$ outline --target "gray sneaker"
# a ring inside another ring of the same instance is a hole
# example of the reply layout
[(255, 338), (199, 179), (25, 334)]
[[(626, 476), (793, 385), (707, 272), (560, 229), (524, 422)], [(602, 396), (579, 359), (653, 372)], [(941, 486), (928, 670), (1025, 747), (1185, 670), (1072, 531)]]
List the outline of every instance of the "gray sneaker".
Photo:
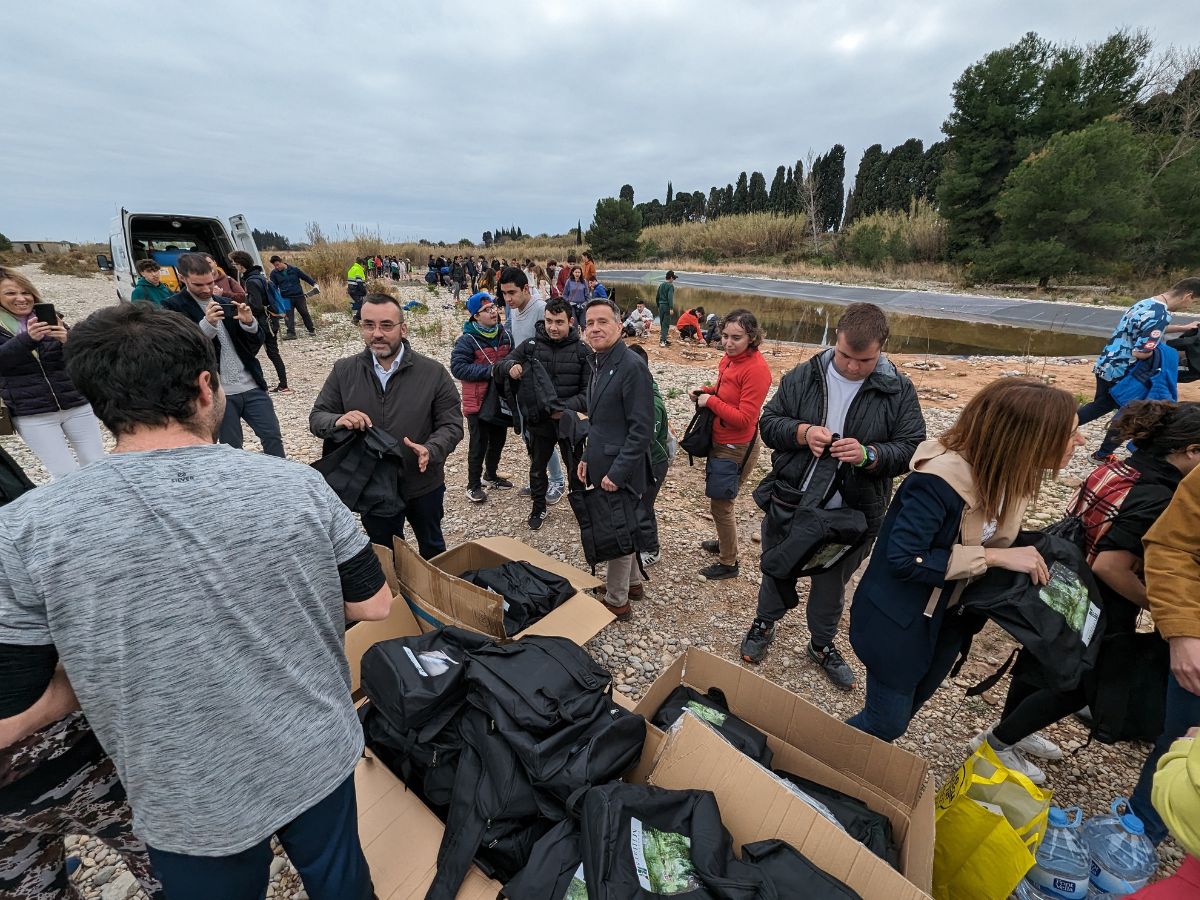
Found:
[(744, 661), (752, 663), (759, 663), (765, 658), (768, 649), (775, 636), (776, 627), (774, 623), (769, 623), (756, 619), (752, 624), (741, 646), (741, 656)]
[(838, 650), (831, 644), (820, 650), (814, 648), (810, 642), (807, 648), (808, 657), (818, 664), (832, 683), (839, 688), (846, 690), (853, 689), (855, 682), (855, 675)]
[(553, 484), (549, 486), (546, 497), (546, 501), (548, 505), (556, 505), (562, 500), (565, 494), (565, 485)]

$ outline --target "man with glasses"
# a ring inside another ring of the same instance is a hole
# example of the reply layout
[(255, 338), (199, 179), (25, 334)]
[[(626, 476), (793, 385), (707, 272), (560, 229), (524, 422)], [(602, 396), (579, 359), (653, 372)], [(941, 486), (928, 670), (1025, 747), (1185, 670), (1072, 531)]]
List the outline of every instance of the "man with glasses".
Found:
[(393, 536), (403, 537), (405, 520), (412, 527), (422, 557), (429, 559), (446, 549), (441, 527), (445, 489), (444, 461), (464, 437), (460, 395), (449, 373), (442, 364), (413, 350), (406, 341), (408, 330), (399, 301), (386, 294), (367, 294), (360, 311), (364, 351), (336, 362), (314, 405), (309, 421), (311, 433), (328, 439), (340, 428), (358, 430), (378, 427), (404, 445), (403, 473), (397, 489), (405, 501), (405, 510), (395, 517), (362, 516), (362, 525), (373, 543), (391, 547)]

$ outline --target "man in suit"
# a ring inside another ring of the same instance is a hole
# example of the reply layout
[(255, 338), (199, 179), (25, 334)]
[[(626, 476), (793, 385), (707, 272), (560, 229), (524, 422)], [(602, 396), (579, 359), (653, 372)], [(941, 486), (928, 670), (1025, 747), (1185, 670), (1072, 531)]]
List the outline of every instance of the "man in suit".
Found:
[(220, 442), (239, 449), (243, 446), (242, 419), (248, 423), (261, 441), (265, 453), (282, 458), (285, 454), (278, 419), (267, 391), (267, 384), (256, 355), (265, 342), (265, 333), (250, 306), (245, 303), (215, 298), (213, 289), (216, 279), (208, 258), (200, 253), (184, 253), (175, 264), (183, 289), (165, 300), (162, 307), (188, 317), (213, 344), (219, 366), (219, 377), (226, 396), (226, 406), (219, 436)]
[[(579, 480), (609, 492), (628, 491), (638, 498), (647, 490), (651, 475), (650, 446), (654, 428), (654, 412), (652, 380), (646, 363), (629, 351), (622, 339), (623, 327), (620, 312), (612, 300), (594, 298), (585, 309), (587, 342), (593, 351), (588, 361), (592, 374), (587, 396), (588, 433), (586, 447), (578, 468)], [(632, 615), (630, 601), (642, 599), (643, 591), (636, 552), (608, 561), (605, 603), (620, 621), (627, 621)]]

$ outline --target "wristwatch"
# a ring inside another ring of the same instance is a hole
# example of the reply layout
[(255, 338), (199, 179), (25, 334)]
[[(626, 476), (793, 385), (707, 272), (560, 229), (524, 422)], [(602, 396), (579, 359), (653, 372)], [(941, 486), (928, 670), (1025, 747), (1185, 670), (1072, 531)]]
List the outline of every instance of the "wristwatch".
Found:
[(875, 448), (871, 446), (864, 446), (864, 459), (858, 466), (861, 467), (874, 465), (878, 458), (878, 454)]

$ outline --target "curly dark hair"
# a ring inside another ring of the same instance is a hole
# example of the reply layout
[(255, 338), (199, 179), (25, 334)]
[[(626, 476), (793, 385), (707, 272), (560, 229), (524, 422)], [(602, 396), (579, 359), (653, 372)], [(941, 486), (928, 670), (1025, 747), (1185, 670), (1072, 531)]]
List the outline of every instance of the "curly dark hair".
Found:
[(1133, 441), (1137, 448), (1159, 457), (1200, 444), (1200, 403), (1194, 402), (1177, 403), (1157, 400), (1132, 402), (1125, 406), (1114, 426), (1122, 440)]

